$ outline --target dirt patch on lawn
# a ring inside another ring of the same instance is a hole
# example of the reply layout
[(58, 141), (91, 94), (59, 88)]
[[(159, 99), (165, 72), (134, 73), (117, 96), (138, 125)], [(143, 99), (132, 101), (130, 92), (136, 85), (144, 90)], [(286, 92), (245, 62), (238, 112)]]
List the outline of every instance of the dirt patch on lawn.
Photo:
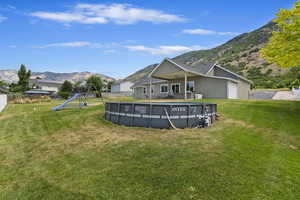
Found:
[(165, 129), (165, 130), (141, 128), (126, 127), (117, 125), (113, 125), (99, 124), (99, 126), (91, 125), (80, 129), (76, 131), (66, 131), (43, 137), (39, 143), (43, 144), (38, 148), (42, 148), (44, 151), (40, 153), (36, 151), (35, 156), (41, 157), (38, 159), (46, 159), (52, 156), (79, 152), (85, 149), (98, 149), (105, 148), (106, 145), (122, 145), (132, 141), (142, 143), (140, 144), (148, 143), (166, 146), (182, 146), (187, 145), (192, 142), (198, 142), (201, 149), (209, 151), (222, 142), (222, 125), (214, 125), (208, 128), (200, 129), (187, 129), (171, 130)]
[(0, 115), (0, 120), (6, 119), (9, 118), (16, 116), (16, 115), (11, 114), (8, 114), (4, 115)]

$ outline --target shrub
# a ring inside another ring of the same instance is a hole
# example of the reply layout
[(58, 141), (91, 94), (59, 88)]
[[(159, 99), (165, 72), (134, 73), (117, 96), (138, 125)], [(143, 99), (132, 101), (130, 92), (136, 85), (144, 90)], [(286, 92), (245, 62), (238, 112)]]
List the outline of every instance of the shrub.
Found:
[(59, 91), (58, 94), (61, 98), (66, 99), (67, 99), (71, 96), (72, 92), (64, 91)]

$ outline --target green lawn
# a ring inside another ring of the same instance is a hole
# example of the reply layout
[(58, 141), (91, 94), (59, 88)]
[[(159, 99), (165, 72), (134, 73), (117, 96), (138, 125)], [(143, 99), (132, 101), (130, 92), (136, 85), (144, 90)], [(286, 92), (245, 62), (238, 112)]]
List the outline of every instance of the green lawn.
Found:
[(218, 110), (221, 115), (220, 120), (210, 127), (205, 129), (164, 130), (124, 127), (112, 124), (102, 119), (103, 105), (97, 105), (100, 100), (93, 100), (92, 105), (84, 109), (70, 109), (54, 112), (49, 109), (59, 102), (36, 104), (26, 104), (22, 105), (10, 104), (0, 116), (0, 199), (26, 199), (31, 200), (56, 199), (155, 199), (170, 200), (183, 199), (201, 199), (206, 200), (229, 199), (269, 200), (267, 199), (289, 200), (300, 199), (300, 102), (266, 101), (210, 100), (218, 103)]

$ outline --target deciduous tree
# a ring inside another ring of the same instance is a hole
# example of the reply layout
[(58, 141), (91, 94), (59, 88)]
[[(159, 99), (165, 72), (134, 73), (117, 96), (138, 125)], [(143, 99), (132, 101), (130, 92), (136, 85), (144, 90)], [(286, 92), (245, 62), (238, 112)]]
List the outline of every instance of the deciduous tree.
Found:
[(100, 77), (95, 75), (90, 76), (87, 80), (86, 85), (87, 83), (87, 88), (89, 88), (89, 90), (94, 91), (96, 95), (96, 97), (102, 97), (102, 93), (103, 83)]
[(262, 57), (272, 63), (276, 63), (279, 67), (293, 67), (300, 66), (300, 0), (298, 0), (295, 4), (291, 10), (284, 9), (280, 9), (279, 13), (277, 14), (277, 18), (273, 21), (277, 23), (278, 30), (273, 32), (271, 37), (270, 37), (269, 41), (265, 47), (261, 49), (260, 53)]

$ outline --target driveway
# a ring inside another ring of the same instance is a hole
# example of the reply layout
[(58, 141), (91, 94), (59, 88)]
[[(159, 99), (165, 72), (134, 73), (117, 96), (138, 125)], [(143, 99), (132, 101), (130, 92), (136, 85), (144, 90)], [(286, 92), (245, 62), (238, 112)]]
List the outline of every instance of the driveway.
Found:
[(249, 98), (255, 100), (300, 100), (300, 95), (293, 94), (293, 92), (291, 91), (279, 91), (261, 90), (253, 90), (255, 91), (251, 91), (250, 96)]

